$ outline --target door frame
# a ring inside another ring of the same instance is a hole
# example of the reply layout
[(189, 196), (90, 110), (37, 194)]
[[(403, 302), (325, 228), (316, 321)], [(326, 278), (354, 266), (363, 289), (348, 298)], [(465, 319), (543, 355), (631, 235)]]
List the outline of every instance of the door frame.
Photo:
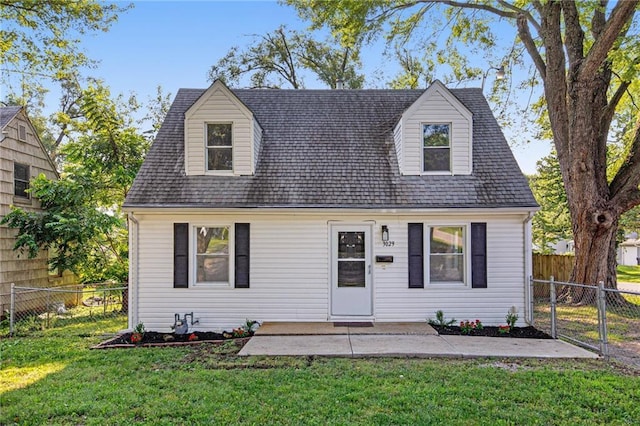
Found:
[[(365, 319), (366, 318), (373, 318), (374, 310), (374, 294), (373, 287), (374, 283), (373, 252), (374, 247), (373, 240), (373, 221), (347, 222), (337, 222), (328, 222), (329, 254), (329, 275), (328, 279), (329, 291), (329, 296), (328, 313), (330, 319), (349, 318)], [(344, 314), (334, 314), (334, 299), (338, 290), (337, 285), (337, 267), (338, 263), (337, 256), (337, 238), (338, 232), (346, 232), (354, 232), (363, 231), (365, 234), (365, 289), (368, 300), (368, 309), (367, 313)]]

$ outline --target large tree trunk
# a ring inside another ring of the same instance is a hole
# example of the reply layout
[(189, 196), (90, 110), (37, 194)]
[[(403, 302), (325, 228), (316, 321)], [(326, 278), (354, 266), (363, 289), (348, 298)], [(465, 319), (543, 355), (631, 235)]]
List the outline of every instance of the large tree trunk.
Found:
[[(562, 174), (572, 221), (576, 256), (571, 281), (594, 286), (602, 280), (609, 287), (615, 288), (615, 239), (619, 217), (624, 210), (614, 198), (607, 177), (607, 142), (612, 116), (608, 95), (612, 76), (611, 67), (604, 50), (593, 48), (585, 55), (584, 38), (575, 3), (569, 2), (547, 2), (542, 7), (542, 18), (540, 31), (545, 47), (546, 63), (538, 62), (537, 66), (543, 78), (545, 94), (554, 141)], [(591, 30), (595, 38), (609, 38), (605, 13), (597, 10), (593, 17)], [(584, 291), (572, 294), (575, 303), (591, 303), (594, 291)], [(519, 31), (524, 40), (528, 35), (523, 20), (519, 18)], [(628, 8), (626, 12), (633, 16), (634, 5), (620, 5)], [(543, 59), (534, 53), (533, 58)], [(532, 46), (528, 46), (529, 51), (533, 53)]]

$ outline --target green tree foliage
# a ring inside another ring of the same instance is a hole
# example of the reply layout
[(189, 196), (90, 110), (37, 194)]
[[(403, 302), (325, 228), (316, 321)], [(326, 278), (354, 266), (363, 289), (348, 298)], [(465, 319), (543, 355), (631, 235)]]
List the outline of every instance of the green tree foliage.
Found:
[(109, 90), (97, 82), (80, 93), (78, 108), (83, 119), (73, 123), (77, 136), (61, 147), (61, 156), (65, 160), (60, 180), (51, 181), (40, 175), (31, 182), (31, 194), (41, 202), (45, 212), (30, 212), (15, 207), (1, 222), (18, 229), (15, 249), (34, 257), (40, 249), (51, 249), (54, 254), (50, 261), (51, 270), (72, 270), (85, 282), (109, 280), (126, 281), (128, 274), (127, 257), (128, 253), (126, 219), (119, 209), (151, 143), (136, 128), (130, 114), (139, 107), (134, 98), (124, 101), (120, 98), (112, 99)]
[(426, 87), (429, 82), (433, 80), (433, 70), (424, 65), (429, 63), (423, 58), (417, 57), (411, 54), (410, 50), (401, 46), (396, 46), (394, 54), (395, 58), (401, 67), (401, 72), (397, 75), (389, 82), (388, 86), (393, 89), (416, 89), (420, 87)]
[[(42, 174), (31, 181), (30, 188), (31, 195), (39, 199), (44, 211), (36, 212), (15, 208), (3, 218), (2, 223), (19, 230), (14, 248), (34, 258), (41, 249), (53, 250), (54, 255), (50, 257), (49, 265), (51, 270), (60, 272), (70, 270), (80, 275), (82, 279), (91, 279), (96, 276), (92, 274), (84, 274), (81, 265), (86, 264), (90, 259), (103, 258), (104, 250), (111, 250), (110, 245), (115, 244), (111, 237), (113, 229), (121, 227), (120, 218), (97, 209), (93, 205), (92, 183), (69, 177), (59, 180), (49, 180)], [(116, 253), (109, 254), (121, 255), (120, 250), (114, 247)], [(114, 277), (108, 273), (110, 279)]]
[[(75, 79), (80, 68), (94, 66), (94, 62), (83, 53), (79, 47), (81, 38), (89, 34), (108, 30), (117, 19), (118, 14), (129, 8), (94, 0), (76, 0), (72, 1), (60, 0), (0, 0), (0, 62), (2, 66), (2, 82), (5, 87), (11, 87), (11, 92), (18, 93), (29, 102), (29, 106), (41, 105), (45, 91), (43, 81), (67, 81)], [(15, 81), (19, 82), (17, 87), (13, 87), (10, 83)]]
[(307, 34), (288, 30), (284, 27), (280, 27), (274, 31), (261, 36), (254, 36), (254, 42), (244, 50), (234, 47), (209, 70), (209, 81), (221, 80), (231, 86), (237, 86), (243, 77), (249, 77), (251, 88), (276, 88), (289, 87), (295, 89), (304, 89), (303, 72), (308, 71), (315, 75), (318, 80), (335, 89), (339, 81), (343, 82), (345, 88), (360, 89), (364, 82), (364, 76), (358, 72), (360, 66), (359, 49), (357, 44), (346, 47), (334, 47), (331, 42), (319, 42)]
[(537, 161), (536, 175), (530, 177), (530, 185), (534, 195), (540, 206), (540, 210), (535, 215), (532, 222), (532, 228), (533, 240), (538, 252), (546, 254), (553, 253), (552, 245), (561, 240), (573, 240), (572, 230), (566, 195), (563, 184), (559, 166), (555, 152)]

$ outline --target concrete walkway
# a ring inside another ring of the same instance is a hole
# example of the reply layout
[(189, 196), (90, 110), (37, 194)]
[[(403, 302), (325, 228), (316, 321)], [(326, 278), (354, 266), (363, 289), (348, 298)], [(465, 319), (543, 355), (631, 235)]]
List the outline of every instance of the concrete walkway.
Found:
[(618, 282), (617, 285), (618, 290), (631, 292), (640, 293), (640, 284), (636, 283), (620, 282)]
[(239, 356), (261, 355), (274, 356), (328, 356), (351, 357), (395, 356), (410, 357), (455, 357), (460, 358), (483, 357), (551, 358), (598, 358), (597, 354), (560, 340), (438, 335), (427, 323), (378, 323), (373, 326), (365, 326), (354, 324), (337, 327), (332, 323), (265, 323), (257, 331), (255, 335), (240, 351)]

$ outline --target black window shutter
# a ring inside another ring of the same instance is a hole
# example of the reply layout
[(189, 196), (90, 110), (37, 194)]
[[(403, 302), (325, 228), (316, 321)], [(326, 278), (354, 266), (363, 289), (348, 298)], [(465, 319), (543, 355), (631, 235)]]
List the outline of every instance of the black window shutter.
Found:
[(424, 248), (423, 227), (423, 223), (408, 223), (408, 264), (409, 288), (424, 288)]
[(189, 273), (188, 269), (189, 259), (189, 228), (188, 223), (174, 223), (174, 288), (188, 288)]
[(487, 256), (486, 227), (486, 223), (471, 223), (471, 231), (472, 281), (472, 288), (487, 288)]
[(235, 223), (235, 288), (249, 288), (250, 246), (250, 223)]

